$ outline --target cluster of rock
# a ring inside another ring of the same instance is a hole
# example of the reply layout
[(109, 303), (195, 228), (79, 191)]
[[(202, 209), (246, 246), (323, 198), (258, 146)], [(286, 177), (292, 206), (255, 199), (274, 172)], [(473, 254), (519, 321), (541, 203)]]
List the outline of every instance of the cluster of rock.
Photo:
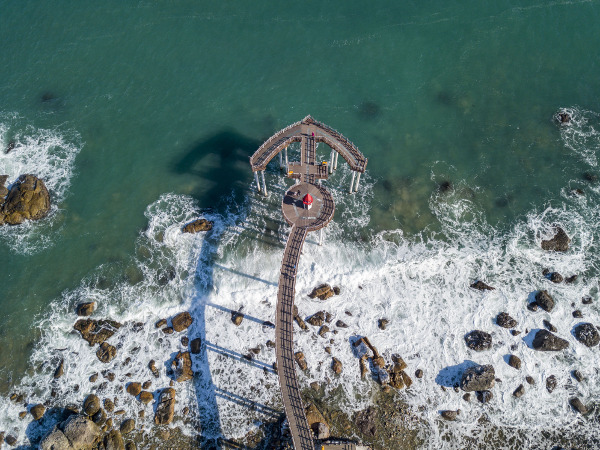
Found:
[(192, 234), (200, 232), (210, 231), (213, 226), (213, 222), (209, 221), (205, 219), (197, 219), (187, 224), (182, 228), (182, 232), (187, 233), (192, 233)]
[(311, 299), (318, 298), (322, 300), (327, 300), (335, 295), (339, 295), (341, 291), (339, 287), (337, 286), (332, 287), (328, 284), (321, 284), (313, 289), (309, 295), (308, 295)]
[(38, 220), (44, 218), (50, 210), (50, 195), (43, 181), (34, 175), (26, 174), (19, 177), (8, 190), (5, 186), (8, 176), (4, 175), (0, 176), (0, 224), (16, 225), (21, 224), (27, 220)]

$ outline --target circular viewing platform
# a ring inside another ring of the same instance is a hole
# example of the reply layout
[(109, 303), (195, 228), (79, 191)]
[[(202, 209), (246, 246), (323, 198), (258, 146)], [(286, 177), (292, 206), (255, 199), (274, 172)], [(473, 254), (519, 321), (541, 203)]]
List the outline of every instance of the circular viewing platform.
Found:
[[(282, 204), (282, 209), (285, 220), (290, 225), (305, 228), (309, 231), (316, 231), (326, 226), (332, 220), (334, 213), (334, 202), (332, 196), (326, 189), (320, 186), (308, 183), (300, 183), (291, 187), (285, 194)], [(308, 195), (313, 198), (310, 207), (304, 204), (303, 199)]]

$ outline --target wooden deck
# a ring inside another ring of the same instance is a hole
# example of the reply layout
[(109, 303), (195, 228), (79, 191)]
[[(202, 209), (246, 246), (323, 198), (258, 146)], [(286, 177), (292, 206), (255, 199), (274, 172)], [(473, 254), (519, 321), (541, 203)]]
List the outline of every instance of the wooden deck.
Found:
[[(309, 138), (312, 140), (312, 149), (318, 143), (322, 142), (329, 146), (343, 157), (350, 166), (353, 171), (364, 172), (368, 161), (353, 143), (337, 131), (322, 123), (317, 121), (310, 116), (306, 116), (302, 121), (290, 125), (274, 135), (269, 139), (250, 157), (250, 161), (253, 171), (258, 171), (265, 170), (268, 163), (280, 152), (294, 142), (301, 142), (302, 149), (301, 154), (302, 159), (306, 158), (304, 149)], [(310, 159), (301, 162), (302, 165), (306, 164), (310, 164)]]

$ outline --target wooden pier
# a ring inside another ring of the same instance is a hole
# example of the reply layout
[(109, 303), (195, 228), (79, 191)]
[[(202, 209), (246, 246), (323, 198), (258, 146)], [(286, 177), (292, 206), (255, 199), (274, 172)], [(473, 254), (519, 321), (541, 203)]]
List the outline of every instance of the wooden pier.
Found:
[[(301, 398), (295, 367), (293, 336), (293, 317), (296, 276), (301, 253), (308, 232), (322, 230), (333, 218), (335, 208), (332, 195), (320, 184), (337, 168), (337, 155), (341, 155), (353, 171), (350, 193), (357, 191), (361, 173), (365, 172), (367, 160), (353, 143), (331, 128), (308, 116), (301, 121), (287, 127), (268, 139), (252, 156), (250, 160), (258, 191), (267, 194), (264, 172), (268, 163), (279, 154), (280, 169), (284, 169), (288, 177), (300, 181), (285, 192), (282, 202), (282, 212), (287, 223), (292, 227), (285, 248), (280, 272), (276, 314), (276, 353), (277, 369), (284, 408), (290, 429), (295, 450), (313, 450), (317, 449), (334, 450), (356, 450), (356, 445), (350, 442), (316, 445), (313, 432), (309, 426)], [(316, 147), (318, 143), (324, 143), (331, 148), (330, 163), (320, 164), (316, 163)], [(288, 162), (287, 147), (293, 142), (301, 142), (300, 162)], [(258, 178), (259, 171), (262, 177), (262, 187)], [(285, 167), (283, 163), (282, 152), (285, 152)], [(354, 185), (354, 180), (357, 173), (358, 177)]]

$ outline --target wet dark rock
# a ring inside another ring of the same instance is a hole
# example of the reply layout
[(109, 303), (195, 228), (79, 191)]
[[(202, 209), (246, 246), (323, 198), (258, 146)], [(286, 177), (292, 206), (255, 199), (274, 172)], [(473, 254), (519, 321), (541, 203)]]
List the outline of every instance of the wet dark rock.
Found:
[(190, 350), (192, 354), (199, 354), (201, 350), (201, 338), (194, 338), (190, 343)]
[(169, 335), (174, 333), (174, 329), (171, 327), (166, 327), (161, 330), (164, 334)]
[(105, 450), (124, 450), (124, 441), (122, 436), (119, 430), (112, 429), (104, 437), (103, 442)]
[(592, 297), (588, 296), (584, 296), (586, 297), (582, 297), (582, 303), (586, 305), (592, 304), (593, 302), (593, 301)]
[(0, 224), (16, 225), (21, 224), (27, 220), (39, 220), (45, 217), (50, 210), (50, 196), (46, 187), (43, 181), (33, 175), (21, 175), (10, 188), (9, 192), (0, 208)]
[(96, 355), (101, 362), (105, 363), (109, 363), (116, 355), (117, 351), (115, 347), (111, 345), (104, 341), (97, 350)]
[(325, 320), (325, 313), (324, 311), (320, 311), (313, 315), (309, 318), (307, 320), (308, 323), (314, 326), (321, 326), (324, 324)]
[(231, 314), (231, 320), (234, 324), (234, 325), (238, 326), (242, 323), (244, 316), (244, 314), (238, 311), (232, 311)]
[(95, 395), (94, 394), (90, 394), (85, 400), (83, 405), (83, 409), (84, 413), (90, 416), (91, 416), (97, 412), (100, 408), (100, 402), (99, 398)]
[(314, 288), (309, 295), (310, 298), (318, 298), (322, 300), (326, 300), (336, 294), (335, 293), (329, 284), (322, 284)]
[(509, 365), (514, 368), (520, 371), (522, 363), (520, 359), (515, 355), (510, 355), (508, 362)]
[(542, 249), (549, 251), (554, 251), (563, 252), (567, 251), (569, 247), (570, 239), (564, 230), (560, 227), (555, 227), (555, 233), (554, 237), (548, 240), (542, 240), (541, 245)]
[(449, 421), (455, 421), (458, 415), (460, 410), (452, 411), (454, 410), (444, 410), (440, 413), (442, 418)]
[(421, 379), (423, 376), (424, 375), (423, 370), (419, 369), (418, 368), (415, 372), (415, 377), (419, 379)]
[(159, 378), (160, 376), (160, 371), (157, 369), (156, 364), (154, 360), (151, 360), (148, 365), (148, 367), (151, 371), (153, 375), (155, 378)]
[(546, 388), (549, 393), (552, 393), (555, 389), (557, 386), (557, 380), (555, 376), (553, 374), (546, 379)]
[(548, 279), (552, 282), (557, 283), (557, 284), (563, 282), (564, 278), (563, 277), (560, 273), (556, 272), (553, 272), (548, 275)]
[(472, 288), (483, 291), (484, 290), (495, 290), (495, 288), (488, 285), (480, 280), (479, 280), (470, 285), (471, 289)]
[(538, 309), (539, 306), (536, 301), (532, 302), (527, 305), (527, 309), (533, 312), (536, 312)]
[(378, 320), (378, 326), (381, 330), (385, 330), (388, 324), (389, 324), (389, 320), (385, 318), (382, 318)]
[(155, 323), (155, 327), (157, 328), (161, 328), (166, 325), (167, 325), (167, 320), (165, 319), (160, 319)]
[(517, 321), (513, 318), (507, 313), (506, 312), (502, 312), (497, 315), (496, 320), (497, 325), (504, 328), (513, 328), (517, 326)]
[(263, 321), (262, 325), (263, 329), (264, 332), (265, 330), (265, 328), (269, 328), (274, 329), (275, 327), (275, 326), (272, 322), (268, 321)]
[(162, 390), (158, 400), (154, 420), (155, 425), (167, 425), (171, 423), (173, 419), (174, 413), (174, 409), (176, 401), (176, 394), (175, 389), (171, 388), (167, 388)]
[(95, 309), (95, 306), (96, 302), (86, 302), (84, 303), (79, 303), (76, 308), (76, 313), (78, 316), (82, 316), (86, 317), (91, 315)]
[(54, 379), (57, 379), (63, 376), (64, 372), (64, 360), (61, 359), (61, 360), (54, 373), (53, 376)]
[(565, 281), (567, 284), (571, 284), (575, 282), (577, 280), (578, 276), (579, 275), (575, 275), (577, 274), (570, 276), (565, 279)]
[(7, 145), (4, 153), (7, 154), (8, 154), (13, 150), (14, 150), (16, 146), (16, 142), (14, 140), (10, 140)]
[(186, 329), (193, 323), (193, 319), (189, 312), (185, 311), (180, 313), (173, 317), (172, 322), (172, 327), (176, 332), (180, 332)]
[(341, 320), (337, 320), (335, 325), (339, 328), (348, 328), (348, 325), (342, 321)]
[(116, 331), (121, 327), (121, 323), (111, 320), (78, 319), (75, 324), (74, 327), (89, 344), (91, 346), (102, 343), (116, 333)]
[(110, 413), (114, 411), (115, 406), (113, 401), (110, 399), (107, 398), (103, 400), (103, 405), (105, 410)]
[(569, 343), (565, 340), (561, 338), (546, 330), (542, 329), (537, 331), (535, 335), (533, 340), (532, 345), (535, 350), (542, 351), (560, 351), (565, 349), (569, 347)]
[(478, 400), (483, 404), (487, 403), (492, 400), (493, 396), (492, 392), (488, 390), (485, 390), (481, 391), (477, 391), (476, 394)]
[(17, 438), (12, 435), (7, 435), (4, 440), (7, 444), (11, 446), (15, 446), (17, 442)]
[(465, 393), (462, 397), (464, 401), (470, 402), (471, 398), (471, 393)]
[(137, 382), (132, 382), (127, 385), (126, 391), (132, 396), (136, 396), (141, 392), (142, 386), (141, 388), (141, 383)]
[(583, 415), (586, 415), (589, 411), (589, 409), (583, 404), (579, 398), (575, 397), (570, 399), (569, 398), (569, 403), (574, 410)]
[(525, 394), (525, 389), (522, 383), (513, 393), (513, 396), (517, 398), (519, 398)]
[(328, 326), (327, 325), (323, 325), (319, 330), (318, 335), (322, 337), (326, 337), (325, 336), (330, 330)]
[(512, 329), (514, 330), (510, 330), (510, 331), (513, 336), (517, 336), (517, 335), (521, 334), (521, 331), (516, 330)]
[(555, 326), (545, 319), (544, 318), (543, 323), (544, 327), (549, 331), (554, 333), (558, 331), (557, 330)]
[(453, 186), (451, 181), (447, 180), (445, 180), (438, 184), (438, 191), (441, 193), (447, 193), (452, 191), (453, 190)]
[(307, 363), (304, 355), (303, 352), (296, 352), (294, 355), (295, 360), (302, 371), (307, 370)]
[(205, 219), (199, 219), (185, 225), (182, 229), (182, 232), (187, 233), (195, 233), (207, 231), (211, 230), (213, 226), (213, 222), (209, 221)]
[(276, 346), (275, 342), (274, 342), (270, 340), (266, 342), (266, 344), (267, 348), (271, 348), (271, 349), (276, 347)]
[(492, 337), (489, 333), (479, 330), (473, 330), (467, 334), (464, 338), (467, 346), (471, 349), (477, 351), (482, 351), (487, 350), (491, 347), (492, 343)]
[(6, 180), (8, 179), (8, 175), (0, 175), (0, 205), (4, 200), (4, 196), (5, 198), (9, 191), (5, 186)]
[(535, 298), (535, 302), (543, 309), (548, 312), (550, 312), (554, 309), (555, 303), (554, 299), (550, 295), (546, 290), (541, 290), (536, 293)]
[(334, 357), (332, 360), (332, 365), (331, 367), (334, 372), (335, 373), (339, 375), (340, 374), (341, 374), (343, 368), (342, 364), (340, 360)]
[(580, 383), (583, 382), (584, 378), (582, 374), (579, 370), (573, 370), (572, 373), (573, 378)]
[(355, 423), (362, 434), (368, 436), (375, 437), (377, 429), (376, 422), (378, 415), (376, 408), (370, 406), (365, 410), (361, 411), (357, 413), (355, 419)]
[(331, 289), (333, 289), (335, 295), (340, 295), (341, 291), (341, 288), (339, 286), (335, 286)]
[(465, 370), (460, 381), (460, 387), (466, 392), (487, 390), (493, 388), (495, 384), (495, 371), (493, 365), (476, 365)]
[(574, 329), (574, 335), (577, 340), (582, 343), (588, 347), (593, 347), (597, 345), (600, 341), (600, 335), (596, 327), (590, 323), (581, 323), (576, 325)]
[(145, 381), (142, 385), (142, 388), (145, 389), (149, 389), (151, 387), (152, 383), (152, 381), (148, 380), (149, 381)]
[(526, 375), (526, 380), (528, 384), (533, 385), (535, 385), (535, 381), (532, 377), (528, 375), (527, 377)]
[(101, 407), (91, 418), (94, 423), (99, 426), (102, 426), (106, 421), (107, 415), (106, 417), (106, 413)]
[(583, 315), (581, 311), (580, 310), (576, 310), (572, 312), (572, 316), (575, 318), (583, 318)]
[(46, 409), (44, 405), (40, 404), (37, 404), (31, 408), (30, 412), (33, 417), (33, 419), (37, 421), (37, 420), (41, 419), (44, 414)]
[(153, 401), (153, 394), (150, 392), (146, 391), (142, 391), (139, 395), (139, 401), (145, 404), (147, 404)]
[(565, 112), (560, 112), (558, 115), (557, 119), (560, 124), (569, 124), (571, 121), (571, 117), (569, 113)]
[(186, 336), (182, 336), (184, 337), (181, 337), (180, 341), (182, 345), (182, 346), (187, 347), (189, 344), (189, 338)]
[(96, 382), (98, 378), (98, 373), (96, 373), (92, 374), (89, 378), (89, 381), (92, 383)]
[(124, 435), (129, 433), (134, 430), (135, 426), (135, 420), (130, 418), (125, 420), (121, 423), (120, 428), (119, 428), (122, 435)]
[(595, 173), (587, 171), (582, 174), (583, 179), (591, 183), (597, 183), (599, 178), (598, 177)]

